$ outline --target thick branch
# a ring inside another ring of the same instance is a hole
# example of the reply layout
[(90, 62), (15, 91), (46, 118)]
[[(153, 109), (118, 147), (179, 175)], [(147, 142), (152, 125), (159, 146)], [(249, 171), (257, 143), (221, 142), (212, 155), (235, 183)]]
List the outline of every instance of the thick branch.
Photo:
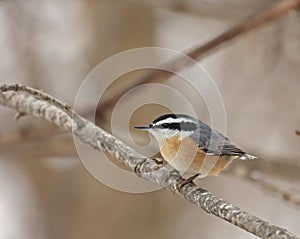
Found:
[[(283, 0), (266, 10), (238, 25), (226, 31), (203, 45), (196, 47), (185, 54), (195, 60), (200, 60), (205, 56), (213, 51), (217, 50), (221, 45), (235, 38), (252, 30), (262, 26), (285, 15), (290, 11), (294, 9), (298, 9), (300, 6), (300, 0)], [(170, 69), (169, 71), (157, 70), (152, 71), (141, 79), (126, 86), (122, 89), (106, 98), (99, 104), (98, 111), (100, 115), (108, 109), (115, 105), (118, 100), (128, 91), (133, 88), (140, 85), (153, 82), (162, 82), (170, 78), (174, 73), (172, 72), (178, 72), (184, 68), (190, 66), (191, 61), (185, 57), (180, 57), (166, 64), (163, 68), (166, 69)]]
[[(54, 125), (35, 122), (0, 135), (0, 153), (8, 153), (17, 157), (24, 156), (24, 152), (26, 152), (26, 157), (35, 158), (59, 156), (61, 157), (76, 156), (76, 149), (74, 146), (73, 140), (56, 127)], [(249, 161), (245, 162), (241, 161), (237, 162), (222, 173), (235, 177), (238, 180), (242, 179), (250, 182), (255, 186), (264, 191), (269, 193), (273, 196), (278, 197), (292, 206), (300, 207), (300, 196), (295, 191), (287, 190), (268, 179), (274, 177), (276, 177), (286, 181), (299, 181), (300, 177), (299, 173), (300, 169), (297, 165), (290, 163), (290, 160), (281, 157), (276, 160), (273, 156), (271, 160), (261, 158), (257, 161)], [(141, 142), (144, 142), (141, 137)], [(121, 132), (122, 130), (117, 131)]]
[[(20, 90), (20, 87), (12, 86), (8, 87), (4, 85), (0, 87), (0, 105), (6, 106), (16, 110), (22, 114), (30, 114), (38, 118), (44, 119), (71, 133), (87, 144), (98, 150), (103, 150), (124, 164), (143, 178), (154, 182), (182, 196), (187, 200), (203, 209), (208, 213), (212, 214), (262, 238), (274, 239), (281, 238), (291, 238), (296, 239), (297, 237), (287, 230), (273, 225), (223, 200), (218, 198), (206, 190), (198, 187), (192, 182), (182, 186), (177, 192), (176, 187), (183, 179), (177, 170), (170, 171), (165, 168), (154, 159), (146, 158), (138, 153), (110, 134), (106, 132), (89, 121), (82, 118), (74, 112), (71, 116), (68, 112), (71, 110), (61, 107), (65, 104), (54, 104), (50, 97), (40, 97), (36, 98), (27, 92), (11, 91), (12, 90)], [(44, 94), (38, 91), (40, 94)]]
[[(0, 153), (8, 153), (16, 157), (24, 156), (24, 152), (26, 152), (26, 157), (35, 158), (41, 158), (57, 156), (64, 157), (72, 156), (73, 158), (76, 154), (76, 149), (74, 146), (73, 140), (67, 135), (62, 133), (58, 128), (53, 125), (40, 122), (35, 122), (32, 124), (28, 124), (11, 131), (0, 134)], [(241, 161), (230, 166), (224, 173), (234, 177), (238, 180), (242, 179), (251, 183), (255, 186), (271, 195), (279, 198), (293, 206), (300, 207), (300, 196), (296, 191), (288, 190), (269, 179), (273, 177), (279, 178), (282, 180), (295, 181), (299, 181), (300, 177), (299, 173), (300, 169), (297, 165), (289, 163), (288, 159), (282, 158), (270, 161), (266, 159), (260, 158), (259, 161), (249, 161), (245, 162)], [(141, 137), (141, 142), (143, 142)]]

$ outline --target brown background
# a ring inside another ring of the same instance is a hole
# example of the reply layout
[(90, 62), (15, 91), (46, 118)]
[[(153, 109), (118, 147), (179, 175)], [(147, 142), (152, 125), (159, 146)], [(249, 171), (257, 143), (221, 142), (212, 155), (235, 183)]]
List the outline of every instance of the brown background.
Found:
[[(253, 238), (255, 237), (219, 219), (209, 215), (166, 190), (143, 194), (131, 194), (117, 191), (98, 182), (86, 169), (78, 158), (70, 137), (44, 122), (27, 117), (17, 122), (12, 121), (15, 112), (2, 108), (0, 112), (0, 238), (138, 238), (219, 238)], [(138, 47), (153, 46), (184, 50), (209, 39), (276, 1), (209, 1), (200, 3), (196, 1), (98, 1), (91, 0), (55, 1), (7, 1), (0, 1), (0, 42), (1, 62), (0, 67), (1, 83), (21, 83), (41, 89), (71, 105), (82, 81), (95, 66), (105, 59), (121, 51)], [(267, 161), (272, 172), (272, 162), (278, 161), (294, 168), (300, 167), (300, 139), (295, 136), (295, 129), (300, 127), (299, 100), (300, 84), (299, 80), (300, 70), (300, 32), (299, 17), (296, 12), (291, 12), (287, 17), (245, 35), (207, 57), (201, 62), (217, 84), (223, 98), (227, 116), (226, 134), (241, 147)], [(198, 181), (199, 184), (225, 199), (258, 216), (286, 228), (299, 235), (299, 208), (281, 200), (256, 185), (226, 174), (216, 177), (211, 177)], [(195, 108), (198, 117), (207, 122), (211, 121), (208, 110), (198, 96), (191, 93), (189, 87), (176, 78), (165, 83), (185, 94)], [(130, 125), (148, 123), (159, 114), (166, 112), (166, 108), (155, 106), (146, 106), (132, 113)], [(296, 195), (300, 196), (299, 179), (282, 178), (290, 173), (276, 167), (271, 180)], [(114, 84), (110, 91), (117, 90), (129, 81), (134, 80), (141, 72), (126, 75)], [(184, 105), (177, 101), (150, 91), (150, 95), (161, 98), (163, 102), (176, 102), (179, 111), (184, 111)], [(149, 140), (147, 135), (141, 135), (131, 129), (137, 143), (144, 146)], [(115, 134), (126, 141), (126, 129), (113, 125)], [(80, 106), (83, 115), (89, 107), (87, 100)], [(144, 94), (136, 94), (130, 100), (139, 101)], [(128, 108), (123, 104), (121, 114), (128, 114)], [(96, 160), (105, 160), (102, 154), (98, 157), (86, 155)], [(108, 129), (109, 114), (104, 125)], [(107, 79), (99, 79), (99, 86)]]

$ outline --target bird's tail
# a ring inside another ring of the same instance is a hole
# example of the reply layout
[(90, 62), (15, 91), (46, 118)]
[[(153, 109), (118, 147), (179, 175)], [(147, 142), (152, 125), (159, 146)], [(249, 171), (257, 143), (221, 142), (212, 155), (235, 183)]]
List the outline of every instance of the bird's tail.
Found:
[(242, 160), (252, 160), (257, 158), (257, 157), (252, 155), (246, 154), (243, 155), (239, 158)]

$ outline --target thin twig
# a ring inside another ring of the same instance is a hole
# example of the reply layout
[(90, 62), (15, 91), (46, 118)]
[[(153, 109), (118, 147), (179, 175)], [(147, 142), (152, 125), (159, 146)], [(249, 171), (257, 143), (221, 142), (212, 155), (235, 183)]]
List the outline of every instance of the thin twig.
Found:
[(208, 213), (212, 214), (233, 224), (261, 238), (275, 239), (280, 238), (300, 239), (286, 229), (275, 226), (223, 200), (218, 198), (206, 190), (198, 187), (192, 182), (185, 185), (176, 190), (177, 185), (184, 180), (176, 170), (169, 171), (160, 164), (154, 159), (146, 158), (138, 153), (110, 134), (106, 132), (89, 121), (82, 118), (74, 112), (77, 117), (71, 117), (62, 109), (57, 105), (53, 105), (53, 101), (48, 101), (37, 98), (27, 93), (15, 91), (9, 91), (3, 92), (0, 86), (0, 105), (2, 105), (16, 110), (20, 113), (30, 114), (38, 118), (44, 119), (71, 133), (76, 136), (82, 141), (88, 144), (98, 150), (103, 150), (125, 165), (139, 176), (150, 181), (155, 182), (161, 186), (165, 187), (173, 192), (182, 196), (188, 201), (198, 206)]
[[(239, 36), (273, 21), (285, 15), (290, 11), (294, 9), (298, 9), (300, 6), (300, 0), (283, 0), (270, 8), (250, 18), (244, 22), (228, 30), (206, 43), (187, 52), (186, 55), (195, 60), (200, 60), (205, 56), (213, 51), (217, 50), (221, 45)], [(156, 70), (152, 71), (141, 79), (138, 80), (126, 86), (122, 89), (114, 94), (109, 96), (100, 102), (97, 110), (97, 114), (102, 115), (106, 112), (105, 111), (113, 107), (116, 103), (126, 92), (135, 87), (144, 84), (152, 82), (162, 82), (170, 78), (174, 73), (172, 72), (178, 72), (184, 68), (191, 65), (191, 61), (185, 57), (180, 57), (164, 65), (162, 69), (169, 69), (169, 71), (160, 70)]]
[[(228, 174), (228, 175), (240, 178), (241, 179), (246, 180), (250, 182), (255, 184), (255, 186), (258, 186), (265, 191), (270, 193), (278, 197), (294, 206), (299, 207), (300, 205), (300, 197), (295, 195), (297, 193), (293, 193), (285, 189), (284, 189), (270, 180), (267, 180), (268, 175), (256, 169), (248, 170), (250, 169), (243, 166), (241, 166), (236, 165), (227, 171), (224, 172)], [(282, 179), (278, 174), (277, 177)]]
[(256, 171), (252, 172), (248, 178), (248, 180), (249, 180), (256, 183), (257, 184), (261, 185), (262, 188), (269, 192), (273, 194), (276, 194), (284, 200), (288, 202), (294, 204), (292, 205), (300, 206), (300, 198), (295, 196), (295, 194), (281, 188), (277, 185), (269, 181), (265, 180), (263, 176), (260, 172), (254, 172)]

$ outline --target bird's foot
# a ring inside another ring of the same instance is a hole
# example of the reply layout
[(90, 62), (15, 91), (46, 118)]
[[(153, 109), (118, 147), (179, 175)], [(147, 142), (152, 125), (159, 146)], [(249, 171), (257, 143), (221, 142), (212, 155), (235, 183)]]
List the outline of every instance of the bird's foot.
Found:
[(196, 174), (188, 178), (187, 178), (180, 182), (176, 184), (176, 190), (179, 191), (180, 191), (181, 188), (185, 185), (189, 183), (193, 182), (193, 180), (194, 180), (201, 174), (197, 173), (199, 174)]

